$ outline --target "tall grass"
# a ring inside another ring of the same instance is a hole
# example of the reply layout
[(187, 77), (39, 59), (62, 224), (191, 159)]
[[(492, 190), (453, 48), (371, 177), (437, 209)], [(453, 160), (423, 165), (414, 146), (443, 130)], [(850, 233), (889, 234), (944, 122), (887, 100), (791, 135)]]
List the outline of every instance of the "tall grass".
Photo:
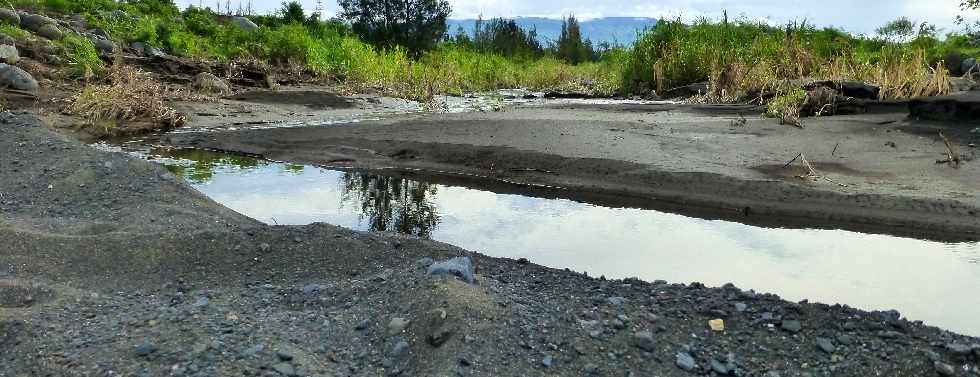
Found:
[(920, 38), (910, 43), (898, 44), (853, 36), (834, 29), (819, 30), (807, 25), (791, 24), (782, 29), (750, 21), (716, 22), (703, 19), (691, 25), (686, 25), (678, 20), (662, 22), (637, 41), (627, 58), (621, 82), (625, 91), (639, 93), (651, 90), (659, 91), (698, 82), (708, 82), (710, 100), (729, 101), (779, 92), (790, 86), (798, 86), (802, 81), (830, 79), (863, 81), (881, 86), (883, 98), (903, 98), (921, 95), (941, 94), (948, 91), (948, 77), (941, 58), (956, 48), (932, 38)]

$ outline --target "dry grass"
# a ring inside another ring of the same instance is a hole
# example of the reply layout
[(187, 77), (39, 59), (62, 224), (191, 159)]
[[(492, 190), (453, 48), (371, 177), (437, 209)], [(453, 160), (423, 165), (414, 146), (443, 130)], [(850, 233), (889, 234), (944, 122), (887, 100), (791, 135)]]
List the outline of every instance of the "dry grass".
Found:
[(104, 136), (111, 135), (133, 134), (157, 130), (174, 128), (183, 125), (186, 121), (185, 116), (167, 105), (165, 99), (184, 96), (180, 92), (166, 89), (161, 83), (142, 71), (125, 65), (115, 64), (109, 73), (110, 85), (89, 85), (70, 99), (66, 111), (84, 117), (87, 122), (84, 126)]

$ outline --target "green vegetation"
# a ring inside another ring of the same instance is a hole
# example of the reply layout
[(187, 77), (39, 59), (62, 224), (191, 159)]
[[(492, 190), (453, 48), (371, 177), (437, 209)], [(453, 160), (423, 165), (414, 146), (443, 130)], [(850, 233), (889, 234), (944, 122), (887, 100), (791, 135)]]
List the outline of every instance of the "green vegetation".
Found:
[[(907, 42), (857, 37), (832, 28), (819, 29), (807, 24), (792, 24), (779, 28), (751, 21), (717, 22), (702, 19), (690, 26), (678, 21), (663, 21), (641, 38), (633, 48), (624, 69), (622, 85), (627, 92), (641, 93), (653, 89), (658, 91), (698, 82), (709, 82), (708, 99), (716, 101), (731, 101), (768, 95), (781, 91), (787, 83), (825, 79), (863, 81), (881, 86), (883, 98), (903, 98), (915, 96), (941, 94), (947, 89), (945, 62), (949, 56), (969, 56), (977, 54), (977, 47), (971, 39), (960, 35), (952, 35), (943, 41), (934, 37), (934, 28), (921, 27), (919, 35)], [(899, 39), (907, 37), (911, 23), (893, 22), (881, 30)]]
[(780, 119), (782, 124), (800, 125), (800, 110), (807, 99), (807, 93), (801, 88), (793, 88), (782, 94), (777, 96), (769, 102), (767, 107), (766, 116)]
[(68, 34), (60, 41), (65, 49), (67, 57), (67, 63), (72, 73), (76, 76), (88, 79), (101, 74), (104, 69), (104, 65), (96, 50), (96, 48), (92, 41), (83, 37), (73, 34)]

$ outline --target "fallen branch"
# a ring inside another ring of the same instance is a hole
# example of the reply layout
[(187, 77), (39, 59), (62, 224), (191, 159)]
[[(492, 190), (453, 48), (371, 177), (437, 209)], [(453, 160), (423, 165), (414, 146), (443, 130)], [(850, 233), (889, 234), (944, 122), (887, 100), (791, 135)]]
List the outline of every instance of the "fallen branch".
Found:
[(948, 163), (955, 167), (958, 167), (961, 161), (961, 157), (954, 149), (951, 143), (947, 137), (940, 131), (939, 134), (940, 137), (943, 141), (946, 147), (946, 152), (947, 158), (943, 160), (936, 161), (937, 164), (944, 164)]
[(800, 175), (795, 176), (800, 179), (817, 181), (822, 179), (826, 181), (837, 185), (841, 187), (848, 187), (847, 185), (835, 181), (829, 178), (818, 173), (817, 171), (807, 159), (803, 153), (800, 153), (799, 155), (784, 166), (784, 168), (788, 166), (798, 159), (800, 160), (800, 164), (805, 168), (808, 173)]

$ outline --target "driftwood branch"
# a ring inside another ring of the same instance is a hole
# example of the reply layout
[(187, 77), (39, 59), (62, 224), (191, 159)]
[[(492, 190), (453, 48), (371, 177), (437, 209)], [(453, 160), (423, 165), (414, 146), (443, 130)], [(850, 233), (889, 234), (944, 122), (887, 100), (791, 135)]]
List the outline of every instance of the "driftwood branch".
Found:
[(961, 161), (961, 157), (955, 149), (949, 139), (940, 131), (939, 136), (943, 141), (945, 145), (946, 149), (946, 154), (947, 158), (936, 162), (938, 164), (943, 164), (948, 163), (954, 167), (958, 167)]

